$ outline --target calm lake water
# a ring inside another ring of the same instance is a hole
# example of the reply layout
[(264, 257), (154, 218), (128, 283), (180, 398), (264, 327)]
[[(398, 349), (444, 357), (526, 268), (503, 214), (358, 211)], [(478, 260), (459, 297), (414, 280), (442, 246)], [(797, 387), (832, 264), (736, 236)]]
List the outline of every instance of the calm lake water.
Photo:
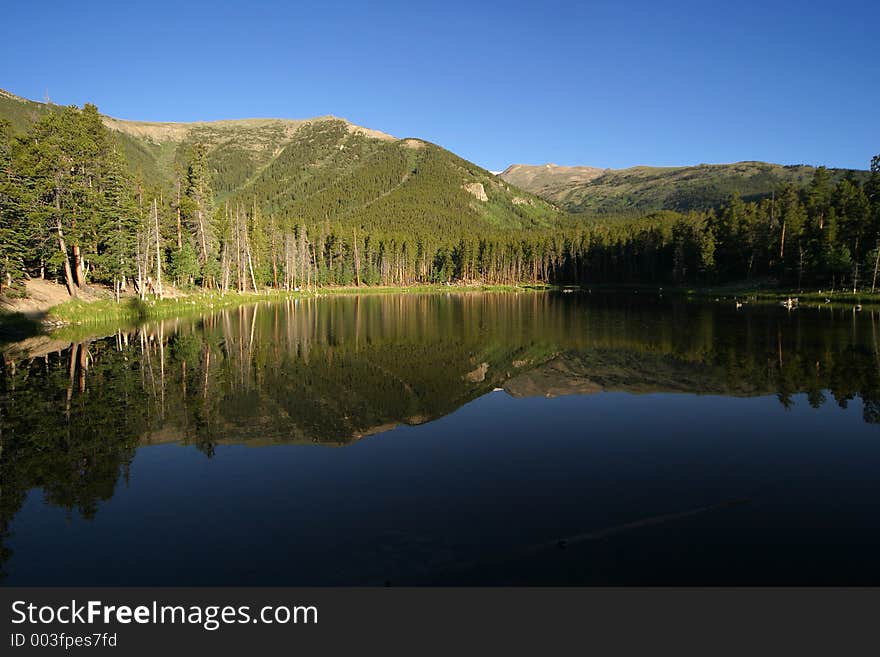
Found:
[(702, 303), (644, 295), (470, 293), (322, 298), (239, 308), (193, 319), (166, 321), (76, 342), (40, 338), (8, 348), (1, 370), (0, 583), (31, 585), (649, 584), (880, 584), (880, 315), (867, 311)]

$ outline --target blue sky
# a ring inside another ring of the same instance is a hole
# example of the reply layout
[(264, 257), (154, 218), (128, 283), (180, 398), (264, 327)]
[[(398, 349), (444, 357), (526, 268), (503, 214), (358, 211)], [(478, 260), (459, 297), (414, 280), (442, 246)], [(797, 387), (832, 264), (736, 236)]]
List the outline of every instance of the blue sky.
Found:
[(0, 17), (0, 86), (21, 96), (67, 104), (96, 103), (101, 111), (120, 118), (182, 121), (263, 116), (302, 118), (330, 113), (400, 137), (416, 136), (433, 141), (494, 171), (514, 162), (576, 164), (610, 167), (726, 162), (750, 159), (864, 168), (880, 148), (880, 57), (877, 47), (880, 2), (711, 2), (373, 2), (369, 3), (250, 1), (246, 2), (30, 2), (6, 0)]

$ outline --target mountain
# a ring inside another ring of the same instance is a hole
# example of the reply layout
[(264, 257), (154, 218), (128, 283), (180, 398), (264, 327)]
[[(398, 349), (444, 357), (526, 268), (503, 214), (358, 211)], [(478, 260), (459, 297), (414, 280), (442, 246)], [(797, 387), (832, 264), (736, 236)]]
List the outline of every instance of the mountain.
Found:
[[(602, 169), (583, 166), (531, 165), (513, 164), (500, 174), (501, 179), (544, 198), (569, 212), (589, 214), (606, 214), (648, 212), (667, 209), (680, 211), (714, 208), (725, 202), (732, 193), (738, 193), (746, 200), (756, 200), (768, 196), (784, 184), (807, 185), (816, 168), (806, 165), (783, 165), (760, 162), (740, 162), (732, 164), (706, 164), (678, 167), (656, 167), (640, 166), (624, 169)], [(866, 170), (830, 169), (831, 181), (835, 183), (849, 173), (864, 182), (870, 176)]]
[(548, 199), (553, 198), (563, 199), (563, 193), (573, 187), (588, 183), (603, 174), (606, 170), (598, 168), (585, 166), (561, 166), (549, 163), (544, 165), (531, 165), (515, 164), (510, 166), (498, 175), (506, 181), (523, 189), (527, 189)]
[[(484, 169), (432, 143), (416, 138), (401, 139), (330, 116), (299, 120), (265, 118), (187, 123), (130, 121), (104, 116), (104, 124), (113, 131), (133, 173), (146, 183), (174, 190), (178, 172), (184, 170), (194, 144), (205, 144), (215, 201), (243, 201), (249, 206), (256, 202), (263, 212), (292, 217), (312, 226), (326, 221), (378, 231), (440, 232), (554, 227), (566, 219), (559, 210), (539, 197), (511, 186)], [(0, 91), (0, 119), (6, 119), (21, 133), (52, 106)]]

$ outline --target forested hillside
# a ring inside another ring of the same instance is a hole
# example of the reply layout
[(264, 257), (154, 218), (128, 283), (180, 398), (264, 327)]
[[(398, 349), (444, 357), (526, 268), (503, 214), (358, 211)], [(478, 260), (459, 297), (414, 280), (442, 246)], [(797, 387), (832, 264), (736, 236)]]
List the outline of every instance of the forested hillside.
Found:
[(799, 171), (794, 181), (766, 180), (769, 196), (748, 202), (720, 182), (711, 192), (727, 198), (718, 209), (635, 213), (597, 217), (569, 214), (439, 147), (418, 139), (398, 139), (330, 117), (299, 121), (264, 119), (189, 124), (128, 122), (102, 116), (94, 105), (77, 108), (32, 103), (0, 94), (0, 284), (5, 289), (30, 276), (61, 280), (73, 297), (92, 282), (111, 285), (117, 294), (163, 295), (163, 285), (237, 291), (308, 288), (324, 285), (408, 285), (420, 283), (715, 283), (763, 278), (785, 285), (875, 288), (880, 259), (880, 160), (875, 158), (871, 172)]
[(717, 210), (682, 213), (668, 211), (654, 213), (642, 217), (593, 219), (579, 234), (563, 241), (561, 265), (556, 275), (566, 282), (585, 282), (711, 284), (760, 280), (788, 286), (875, 291), (880, 279), (880, 155), (873, 158), (870, 178), (863, 185), (856, 176), (848, 176), (834, 184), (829, 170), (819, 166), (806, 186), (801, 189), (792, 184), (783, 185), (770, 198), (746, 203), (736, 194)]
[[(786, 184), (802, 187), (810, 182), (816, 167), (804, 165), (786, 166), (762, 162), (741, 162), (732, 164), (705, 164), (681, 167), (658, 167), (640, 166), (619, 170), (588, 167), (564, 167), (553, 165), (512, 165), (499, 175), (502, 179), (542, 197), (568, 211), (592, 216), (601, 215), (641, 214), (665, 210), (683, 211), (716, 209), (736, 193), (746, 200), (760, 200), (773, 194)], [(829, 169), (829, 178), (835, 183), (849, 175), (863, 183), (868, 179), (868, 172), (859, 170)]]
[[(188, 124), (128, 122), (101, 116), (93, 105), (84, 108), (49, 106), (4, 94), (0, 99), (4, 164), (3, 269), (6, 285), (23, 276), (61, 276), (74, 296), (89, 280), (113, 285), (120, 292), (133, 282), (140, 294), (159, 293), (163, 278), (178, 285), (240, 290), (336, 283), (414, 283), (452, 278), (451, 251), (463, 238), (493, 240), (517, 230), (564, 227), (570, 220), (550, 204), (508, 185), (481, 168), (433, 144), (416, 139), (398, 139), (330, 117), (307, 120), (257, 119)], [(496, 244), (483, 244), (486, 261), (500, 258)], [(511, 262), (498, 262), (495, 276), (508, 278)]]
[[(355, 213), (386, 228), (397, 226), (397, 221), (420, 223), (424, 215), (438, 214), (428, 230), (448, 229), (447, 221), (463, 224), (484, 220), (491, 226), (513, 228), (556, 225), (560, 216), (555, 208), (501, 182), (485, 170), (438, 147), (418, 139), (399, 140), (380, 132), (357, 126), (332, 116), (305, 120), (276, 119), (251, 119), (188, 123), (157, 123), (128, 121), (102, 116), (136, 183), (174, 193), (196, 152), (203, 149), (205, 172), (215, 203), (245, 200), (265, 213), (294, 213), (306, 225)], [(47, 112), (64, 108), (22, 99), (0, 90), (0, 119), (7, 118), (16, 134), (25, 133)], [(487, 199), (472, 203), (484, 193)]]

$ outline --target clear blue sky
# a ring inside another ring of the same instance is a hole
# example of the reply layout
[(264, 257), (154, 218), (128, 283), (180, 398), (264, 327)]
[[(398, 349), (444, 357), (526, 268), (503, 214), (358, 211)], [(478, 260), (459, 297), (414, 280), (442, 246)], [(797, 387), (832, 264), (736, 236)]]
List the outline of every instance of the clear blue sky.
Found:
[(575, 164), (620, 167), (642, 164), (668, 165), (753, 159), (864, 168), (880, 148), (880, 2), (873, 0), (835, 3), (785, 2), (464, 2), (294, 2), (254, 0), (229, 4), (204, 0), (136, 2), (38, 2), (7, 0), (0, 14), (0, 86), (21, 96), (67, 104), (96, 103), (101, 111), (120, 118), (182, 121), (265, 116), (301, 118), (331, 113), (396, 136), (417, 136), (440, 144), (488, 168), (499, 170), (511, 162)]

